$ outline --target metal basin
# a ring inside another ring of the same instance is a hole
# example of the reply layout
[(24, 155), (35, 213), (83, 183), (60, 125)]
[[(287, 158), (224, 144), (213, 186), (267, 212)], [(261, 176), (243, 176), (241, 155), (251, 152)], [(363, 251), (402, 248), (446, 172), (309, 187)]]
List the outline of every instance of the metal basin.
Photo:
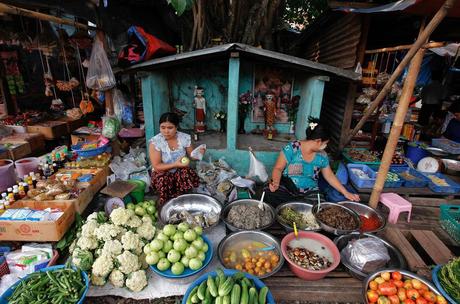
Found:
[(367, 293), (369, 283), (377, 277), (380, 276), (381, 273), (386, 272), (393, 272), (397, 271), (401, 273), (403, 277), (403, 281), (407, 279), (416, 279), (420, 281), (424, 284), (427, 285), (430, 290), (431, 291), (437, 295), (441, 295), (441, 293), (436, 289), (432, 283), (425, 279), (415, 274), (408, 271), (397, 269), (392, 269), (394, 268), (390, 269), (387, 269), (376, 272), (369, 275), (363, 283), (363, 287), (362, 291), (363, 301), (365, 304), (369, 304), (366, 293)]
[(220, 263), (226, 267), (224, 260), (224, 253), (231, 247), (236, 245), (240, 242), (245, 242), (250, 241), (263, 243), (269, 247), (273, 246), (279, 257), (279, 261), (277, 266), (269, 273), (262, 276), (257, 276), (262, 279), (266, 278), (274, 274), (280, 270), (284, 262), (284, 258), (281, 251), (281, 246), (278, 240), (271, 235), (267, 233), (260, 231), (252, 230), (254, 231), (241, 231), (232, 233), (228, 235), (219, 243), (217, 251), (218, 251), (218, 256)]
[(342, 202), (337, 203), (344, 206), (354, 211), (360, 216), (364, 216), (368, 218), (377, 217), (380, 223), (380, 226), (376, 229), (367, 231), (363, 231), (361, 232), (368, 233), (374, 233), (382, 230), (386, 227), (386, 223), (387, 223), (385, 218), (380, 212), (369, 206), (358, 202), (346, 201)]
[[(293, 227), (285, 222), (280, 216), (280, 213), (283, 208), (289, 207), (299, 212), (308, 213), (306, 212), (311, 212), (313, 205), (305, 202), (288, 202), (278, 206), (275, 211), (277, 221), (285, 230), (287, 233), (293, 232)], [(318, 228), (309, 229), (307, 228), (303, 229), (299, 229), (299, 230), (308, 231), (320, 231), (322, 227), (318, 227)]]
[(348, 230), (338, 229), (334, 227), (330, 226), (318, 219), (317, 215), (318, 209), (318, 204), (315, 204), (312, 208), (312, 212), (318, 222), (323, 230), (327, 232), (331, 233), (335, 235), (342, 235), (347, 234), (358, 231), (361, 226), (361, 222), (358, 214), (354, 211), (349, 208), (342, 205), (335, 203), (325, 202), (320, 204), (321, 209), (325, 208), (329, 208), (335, 206), (342, 209), (354, 217), (356, 222), (357, 222), (357, 227)]
[[(228, 222), (227, 217), (229, 212), (232, 207), (240, 205), (253, 206), (258, 207), (259, 203), (259, 201), (258, 200), (248, 199), (240, 199), (242, 200), (237, 200), (230, 203), (226, 205), (223, 209), (221, 213), (221, 218), (226, 225), (229, 230), (234, 231), (247, 231), (252, 229), (244, 229), (236, 227), (232, 224), (233, 223)], [(270, 223), (266, 225), (253, 230), (263, 230), (268, 228), (273, 225), (273, 224), (275, 220), (275, 212), (274, 208), (270, 205), (264, 202), (262, 202), (264, 210), (268, 210), (271, 215), (271, 219)]]
[(160, 221), (164, 224), (168, 224), (173, 214), (178, 212), (185, 211), (192, 215), (197, 214), (210, 214), (211, 212), (216, 214), (216, 222), (208, 227), (203, 229), (209, 229), (215, 226), (219, 223), (220, 216), (222, 209), (222, 205), (215, 199), (209, 196), (201, 194), (185, 194), (172, 199), (162, 206), (160, 213)]
[[(388, 251), (390, 257), (390, 261), (385, 265), (385, 268), (391, 268), (404, 269), (408, 266), (406, 260), (399, 250), (390, 243), (383, 239), (375, 235), (366, 233), (362, 234), (357, 232), (349, 234), (340, 236), (334, 239), (334, 243), (335, 243), (340, 252), (347, 246), (349, 242), (356, 239), (367, 238), (374, 238), (380, 240), (384, 244)], [(355, 266), (351, 264), (348, 260), (341, 256), (341, 262), (345, 267), (350, 274), (352, 276), (360, 280), (364, 280), (369, 274), (362, 271)]]

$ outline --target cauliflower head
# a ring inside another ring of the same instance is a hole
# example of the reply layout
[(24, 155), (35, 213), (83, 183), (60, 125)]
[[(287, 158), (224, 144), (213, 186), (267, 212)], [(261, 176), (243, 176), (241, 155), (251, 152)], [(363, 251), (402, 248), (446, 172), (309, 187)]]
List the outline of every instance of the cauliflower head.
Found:
[(106, 278), (114, 268), (114, 264), (111, 256), (110, 256), (106, 254), (103, 254), (97, 258), (92, 266), (92, 273), (97, 276)]
[(103, 211), (99, 212), (94, 212), (87, 217), (87, 221), (95, 221), (100, 224), (103, 223), (105, 223), (107, 220), (107, 216), (106, 218), (105, 212), (101, 212)]
[(120, 288), (122, 288), (123, 287), (125, 283), (124, 279), (124, 275), (120, 270), (116, 269), (114, 269), (110, 274), (109, 279), (110, 283), (114, 286)]
[(111, 212), (110, 217), (112, 223), (118, 226), (126, 226), (129, 221), (135, 214), (133, 210), (121, 208), (116, 208)]
[(151, 217), (147, 215), (144, 215), (142, 218), (142, 222), (145, 223), (151, 223), (149, 224), (153, 225), (153, 221)]
[(126, 281), (126, 285), (128, 289), (134, 292), (139, 292), (144, 289), (147, 285), (147, 277), (145, 271), (141, 270), (134, 272), (129, 275)]
[(111, 240), (117, 236), (120, 232), (120, 228), (112, 224), (111, 224), (106, 223), (101, 225), (94, 231), (95, 235), (98, 240), (108, 241)]
[(147, 222), (143, 222), (141, 226), (138, 227), (136, 231), (137, 233), (140, 237), (149, 241), (153, 239), (155, 235), (155, 228), (152, 224)]
[(72, 264), (80, 268), (84, 271), (86, 271), (90, 270), (93, 264), (94, 259), (93, 258), (93, 254), (88, 250), (83, 250), (79, 248), (76, 248), (72, 254)]
[(123, 248), (121, 242), (117, 240), (108, 240), (110, 241), (106, 241), (102, 249), (102, 254), (106, 254), (110, 256), (115, 257), (121, 254), (123, 250)]
[(141, 265), (137, 256), (129, 251), (124, 251), (121, 255), (117, 256), (117, 261), (119, 265), (119, 270), (125, 274), (129, 274), (136, 271), (140, 269)]
[(92, 237), (81, 236), (78, 240), (77, 243), (77, 247), (84, 250), (93, 250), (97, 248), (98, 246), (98, 242), (96, 238)]
[(95, 235), (95, 231), (99, 226), (99, 225), (96, 221), (92, 220), (91, 221), (87, 221), (81, 228), (81, 232), (83, 236), (92, 237), (96, 236)]
[(104, 286), (106, 283), (106, 281), (105, 277), (100, 277), (93, 274), (91, 276), (91, 281), (92, 285), (97, 286)]
[(142, 221), (138, 216), (135, 215), (130, 218), (126, 225), (130, 228), (136, 228), (142, 225), (143, 222)]
[(142, 252), (143, 245), (144, 245), (139, 235), (130, 231), (128, 231), (122, 236), (121, 241), (124, 250), (131, 250), (137, 253), (138, 253), (140, 249), (140, 252)]

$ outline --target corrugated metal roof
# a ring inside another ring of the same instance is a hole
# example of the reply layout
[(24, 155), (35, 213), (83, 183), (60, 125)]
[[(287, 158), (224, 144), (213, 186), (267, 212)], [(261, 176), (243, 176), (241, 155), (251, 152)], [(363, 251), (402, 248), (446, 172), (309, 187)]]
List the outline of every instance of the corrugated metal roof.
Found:
[(295, 68), (312, 72), (318, 74), (328, 76), (332, 75), (357, 81), (361, 75), (356, 73), (324, 64), (319, 63), (297, 57), (238, 43), (232, 43), (214, 47), (188, 52), (150, 60), (133, 66), (122, 71), (130, 72), (163, 68), (169, 66), (182, 64), (195, 61), (198, 59), (227, 56), (231, 52), (238, 52), (244, 56), (252, 57), (259, 59), (276, 63), (289, 65)]

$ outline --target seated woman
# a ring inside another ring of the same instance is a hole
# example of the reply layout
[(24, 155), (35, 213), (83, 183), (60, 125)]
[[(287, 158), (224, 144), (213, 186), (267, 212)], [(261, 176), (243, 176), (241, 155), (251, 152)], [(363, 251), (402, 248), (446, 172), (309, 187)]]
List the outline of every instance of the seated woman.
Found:
[(449, 108), (450, 116), (446, 119), (451, 119), (448, 121), (446, 121), (446, 127), (443, 136), (448, 139), (454, 141), (458, 143), (460, 143), (460, 102), (456, 102)]
[[(168, 200), (190, 191), (199, 186), (199, 178), (196, 172), (189, 166), (191, 162), (182, 159), (188, 155), (189, 157), (193, 149), (190, 135), (177, 131), (180, 119), (178, 115), (174, 113), (164, 113), (160, 118), (160, 133), (155, 136), (150, 140), (149, 149), (149, 155), (152, 166), (152, 187), (158, 192), (160, 204), (164, 203)], [(204, 148), (200, 153), (205, 154)]]
[(318, 184), (319, 173), (321, 172), (326, 181), (346, 198), (353, 201), (360, 201), (358, 194), (353, 194), (347, 191), (334, 174), (329, 165), (327, 154), (323, 151), (326, 147), (329, 140), (329, 135), (326, 129), (321, 125), (317, 119), (310, 118), (310, 123), (306, 131), (307, 140), (295, 141), (285, 146), (279, 156), (273, 169), (272, 178), (266, 190), (266, 201), (273, 205), (277, 205), (285, 202), (297, 200), (309, 200), (313, 203), (317, 202)]

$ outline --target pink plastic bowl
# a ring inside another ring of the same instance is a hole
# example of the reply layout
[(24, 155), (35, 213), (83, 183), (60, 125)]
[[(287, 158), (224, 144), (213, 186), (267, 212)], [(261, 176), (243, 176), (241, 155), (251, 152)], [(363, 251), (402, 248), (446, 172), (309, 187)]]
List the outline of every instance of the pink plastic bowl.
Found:
[(298, 235), (299, 239), (304, 238), (315, 240), (323, 244), (331, 253), (333, 257), (333, 264), (328, 268), (321, 270), (316, 271), (312, 270), (308, 270), (299, 266), (292, 262), (288, 256), (287, 251), (287, 246), (295, 237), (293, 232), (289, 234), (284, 237), (281, 243), (281, 247), (282, 253), (284, 257), (288, 263), (291, 270), (296, 276), (304, 280), (312, 281), (321, 279), (338, 266), (340, 262), (340, 254), (338, 249), (334, 243), (330, 239), (323, 235), (315, 232), (298, 231)]

